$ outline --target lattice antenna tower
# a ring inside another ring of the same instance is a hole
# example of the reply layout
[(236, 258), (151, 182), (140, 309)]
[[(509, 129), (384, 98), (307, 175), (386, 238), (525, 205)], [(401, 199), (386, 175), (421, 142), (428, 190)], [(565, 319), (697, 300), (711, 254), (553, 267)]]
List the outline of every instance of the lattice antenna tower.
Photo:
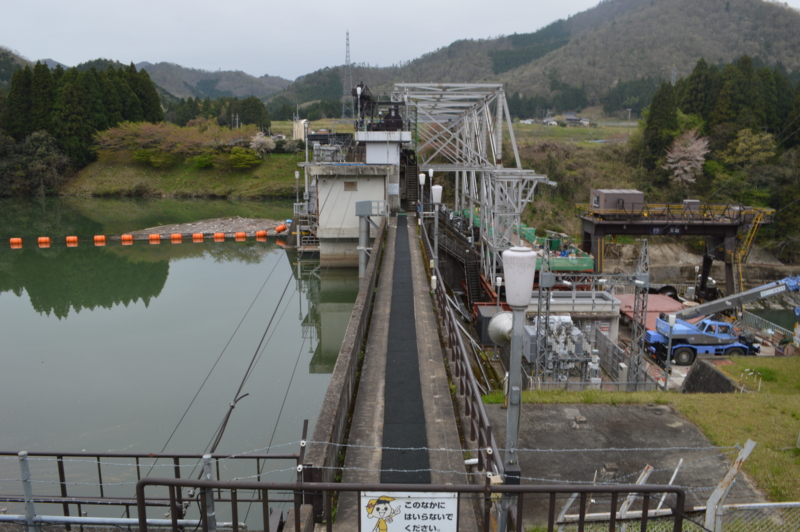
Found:
[(346, 58), (345, 67), (346, 71), (342, 77), (343, 83), (342, 114), (342, 119), (354, 119), (355, 115), (354, 102), (351, 93), (353, 87), (352, 76), (352, 66), (350, 58), (349, 29), (346, 33)]

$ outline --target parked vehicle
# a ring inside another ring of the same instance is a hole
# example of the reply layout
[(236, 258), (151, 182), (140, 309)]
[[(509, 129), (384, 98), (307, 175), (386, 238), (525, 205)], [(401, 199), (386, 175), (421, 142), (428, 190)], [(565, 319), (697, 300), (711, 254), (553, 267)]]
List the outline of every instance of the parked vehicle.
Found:
[[(782, 280), (730, 296), (685, 309), (674, 314), (675, 319), (672, 331), (671, 362), (676, 365), (690, 365), (698, 354), (707, 354), (731, 356), (756, 355), (760, 348), (754, 344), (755, 337), (751, 334), (743, 334), (733, 324), (708, 318), (693, 324), (686, 320), (732, 310), (746, 304), (772, 297), (790, 291), (797, 291), (800, 287), (800, 277), (788, 277)], [(670, 331), (669, 316), (663, 313), (657, 318), (656, 331), (647, 331), (645, 340), (647, 349), (655, 360), (662, 365), (666, 362)]]

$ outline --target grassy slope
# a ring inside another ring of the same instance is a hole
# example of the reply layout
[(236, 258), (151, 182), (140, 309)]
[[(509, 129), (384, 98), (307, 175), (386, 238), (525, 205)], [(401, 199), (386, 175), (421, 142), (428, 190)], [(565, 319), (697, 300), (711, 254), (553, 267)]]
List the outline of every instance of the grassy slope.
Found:
[[(656, 392), (622, 393), (591, 390), (577, 393), (567, 392), (524, 392), (523, 402), (546, 404), (670, 404), (708, 436), (712, 443), (719, 446), (743, 445), (747, 439), (753, 439), (758, 445), (744, 465), (745, 470), (772, 501), (800, 501), (800, 449), (786, 450), (795, 446), (800, 428), (800, 357), (760, 358), (742, 357), (732, 359), (734, 365), (720, 368), (737, 382), (744, 368), (754, 368), (765, 376), (761, 392), (744, 394), (687, 394)], [(502, 402), (502, 395), (498, 392), (486, 398), (486, 402)]]
[(168, 169), (157, 169), (136, 163), (128, 151), (99, 151), (98, 160), (80, 171), (62, 190), (62, 195), (128, 196), (194, 197), (201, 196), (248, 198), (279, 197), (295, 197), (294, 171), (299, 169), (297, 165), (303, 158), (303, 154), (274, 154), (256, 168), (244, 171), (227, 171), (215, 169), (196, 169), (190, 164), (180, 164)]

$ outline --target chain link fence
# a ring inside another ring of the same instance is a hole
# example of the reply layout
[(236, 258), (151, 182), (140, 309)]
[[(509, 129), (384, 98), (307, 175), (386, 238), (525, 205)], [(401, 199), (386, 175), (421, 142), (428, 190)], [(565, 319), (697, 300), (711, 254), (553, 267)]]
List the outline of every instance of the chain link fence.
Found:
[(785, 503), (770, 505), (741, 505), (725, 507), (722, 520), (724, 532), (795, 532), (800, 530), (800, 503)]
[[(722, 524), (721, 531), (726, 532), (795, 532), (800, 531), (800, 502), (793, 503), (773, 503), (725, 506), (722, 516)], [(685, 513), (682, 529), (683, 532), (710, 532), (705, 526), (705, 511), (700, 511)], [(672, 532), (674, 523), (671, 518), (653, 517), (648, 520), (646, 527), (647, 532)], [(581, 530), (587, 532), (607, 532), (610, 528), (610, 521), (588, 521)], [(560, 532), (578, 532), (579, 527), (577, 522), (571, 523), (560, 523), (556, 529)], [(629, 522), (627, 529), (631, 531), (640, 530), (640, 522)], [(622, 531), (626, 529), (625, 522), (620, 520), (614, 529)]]
[[(606, 521), (593, 521), (584, 523), (583, 528), (579, 528), (579, 524), (575, 523), (559, 524), (556, 529), (559, 532), (578, 532), (581, 530), (585, 532), (608, 532), (610, 529), (610, 522)], [(684, 532), (706, 532), (706, 530), (702, 525), (704, 521), (704, 512), (693, 512), (685, 514), (681, 530)], [(674, 519), (667, 517), (654, 517), (647, 520), (646, 532), (673, 532), (674, 528)], [(625, 521), (619, 520), (615, 526), (615, 530), (631, 532), (642, 530), (640, 522), (636, 521)]]

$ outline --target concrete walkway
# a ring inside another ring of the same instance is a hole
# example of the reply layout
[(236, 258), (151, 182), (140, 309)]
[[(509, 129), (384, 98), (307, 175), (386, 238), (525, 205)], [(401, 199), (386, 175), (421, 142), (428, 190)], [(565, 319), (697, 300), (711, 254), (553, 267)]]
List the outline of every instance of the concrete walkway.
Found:
[[(392, 319), (396, 254), (408, 254), (410, 258), (413, 304), (413, 323), (416, 334), (416, 356), (427, 446), (429, 450), (426, 454), (430, 470), (430, 482), (434, 484), (467, 484), (467, 476), (446, 374), (436, 318), (431, 300), (416, 228), (416, 218), (408, 217), (406, 227), (398, 226), (396, 217), (391, 219), (385, 251), (351, 428), (342, 481), (360, 483), (381, 483), (382, 446), (391, 446), (384, 439), (387, 387), (393, 384), (391, 374), (387, 385), (387, 356)], [(351, 494), (340, 494), (334, 530), (356, 530), (360, 508), (356, 497)], [(461, 501), (458, 530), (472, 532), (478, 529), (471, 504)], [(404, 231), (408, 238), (397, 239), (397, 231)], [(412, 402), (419, 398), (409, 397)]]

